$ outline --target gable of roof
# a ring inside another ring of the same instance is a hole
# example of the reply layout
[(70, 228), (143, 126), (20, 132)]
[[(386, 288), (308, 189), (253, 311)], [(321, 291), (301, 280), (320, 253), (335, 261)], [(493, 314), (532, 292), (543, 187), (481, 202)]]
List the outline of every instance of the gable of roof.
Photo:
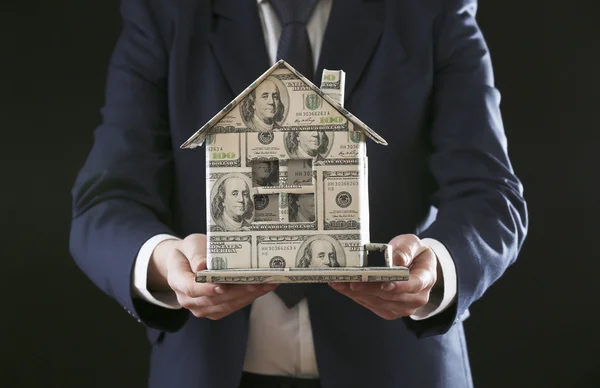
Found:
[(179, 147), (183, 149), (188, 148), (194, 148), (203, 144), (204, 140), (214, 126), (218, 123), (241, 102), (268, 77), (277, 69), (286, 68), (290, 71), (343, 116), (353, 125), (353, 130), (361, 130), (364, 134), (375, 142), (382, 145), (389, 145), (384, 139), (364, 123), (325, 93), (318, 87), (292, 67), (292, 66), (283, 60), (279, 60), (252, 83), (233, 100), (214, 116), (185, 142)]

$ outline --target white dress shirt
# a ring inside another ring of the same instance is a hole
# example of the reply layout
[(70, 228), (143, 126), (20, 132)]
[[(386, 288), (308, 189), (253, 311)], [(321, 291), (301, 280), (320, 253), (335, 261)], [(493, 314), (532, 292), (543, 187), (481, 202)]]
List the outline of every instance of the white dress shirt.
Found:
[[(287, 308), (283, 302), (275, 293), (271, 292), (255, 300), (251, 310), (248, 341), (244, 367), (245, 371), (260, 374), (317, 378), (318, 374), (308, 306), (305, 298), (292, 308)], [(445, 246), (435, 239), (423, 239), (423, 242), (433, 250), (438, 260), (439, 284), (443, 284), (438, 293), (432, 291), (429, 303), (418, 310), (411, 318), (417, 320), (426, 319), (443, 311), (455, 300), (457, 289), (456, 269), (453, 261)], [(158, 235), (151, 238), (141, 247), (136, 260), (133, 275), (134, 293), (140, 298), (165, 308), (176, 309), (181, 308), (173, 292), (150, 293), (146, 288), (148, 264), (154, 248), (162, 241), (177, 238), (169, 235)], [(320, 54), (324, 35), (333, 0), (319, 0), (307, 25), (308, 35), (313, 52), (314, 68), (316, 69)], [(276, 14), (267, 0), (257, 0), (268, 54), (272, 64), (276, 62), (277, 47), (282, 28)]]

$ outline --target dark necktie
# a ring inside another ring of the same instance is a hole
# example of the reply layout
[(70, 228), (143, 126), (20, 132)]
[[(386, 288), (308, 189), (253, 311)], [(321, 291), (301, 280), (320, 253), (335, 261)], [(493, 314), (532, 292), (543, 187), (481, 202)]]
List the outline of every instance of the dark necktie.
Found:
[(270, 4), (277, 15), (282, 26), (282, 30), (278, 46), (277, 59), (282, 59), (290, 64), (303, 75), (312, 81), (314, 73), (313, 66), (313, 55), (308, 36), (306, 25), (311, 15), (318, 0), (270, 0)]
[[(306, 25), (318, 0), (270, 0), (271, 5), (277, 15), (282, 26), (282, 31), (278, 46), (277, 59), (282, 59), (286, 61), (303, 75), (312, 81), (314, 73), (313, 66), (313, 57), (306, 27)], [(288, 308), (295, 306), (304, 296), (307, 284), (282, 284), (275, 291), (277, 295), (281, 298)]]

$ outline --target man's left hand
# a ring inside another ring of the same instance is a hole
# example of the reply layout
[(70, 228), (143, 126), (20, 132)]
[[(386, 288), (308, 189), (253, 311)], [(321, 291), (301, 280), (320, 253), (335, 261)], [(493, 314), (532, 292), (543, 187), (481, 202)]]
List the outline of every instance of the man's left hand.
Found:
[(393, 249), (393, 265), (398, 266), (405, 266), (410, 268), (410, 280), (399, 282), (387, 282), (365, 283), (361, 282), (341, 283), (330, 283), (329, 285), (337, 291), (347, 296), (386, 320), (391, 320), (414, 314), (417, 309), (428, 303), (430, 292), (437, 280), (437, 259), (434, 253), (429, 247), (425, 246), (417, 236), (409, 234), (397, 236), (389, 242)]

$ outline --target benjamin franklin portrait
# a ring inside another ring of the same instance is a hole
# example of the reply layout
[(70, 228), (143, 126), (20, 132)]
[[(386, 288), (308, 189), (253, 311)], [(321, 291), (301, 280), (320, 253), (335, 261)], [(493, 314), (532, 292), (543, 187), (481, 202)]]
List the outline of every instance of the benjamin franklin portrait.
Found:
[(250, 92), (240, 104), (240, 109), (243, 121), (250, 130), (257, 131), (271, 131), (276, 128), (279, 128), (285, 116), (285, 111), (286, 107), (283, 101), (288, 99), (286, 94), (284, 99), (281, 93), (287, 93), (287, 91), (281, 82), (273, 77), (267, 77), (263, 82)]
[(306, 241), (299, 249), (296, 261), (296, 266), (299, 268), (338, 267), (345, 266), (345, 254), (339, 242), (328, 236), (317, 236)]
[(269, 160), (256, 160), (252, 162), (252, 176), (253, 186), (258, 187), (270, 187), (279, 185), (279, 165), (277, 161)]
[(315, 222), (315, 209), (314, 194), (288, 194), (289, 204), (289, 222)]
[(233, 231), (246, 230), (252, 221), (254, 214), (254, 204), (251, 198), (249, 186), (245, 179), (239, 174), (229, 174), (220, 181), (215, 182), (216, 190), (213, 186), (211, 201), (211, 212), (214, 222), (225, 231)]
[(324, 159), (329, 150), (330, 143), (330, 139), (327, 133), (319, 131), (291, 131), (286, 133), (285, 140), (285, 147), (290, 157), (294, 159), (311, 159), (315, 158), (320, 159)]

